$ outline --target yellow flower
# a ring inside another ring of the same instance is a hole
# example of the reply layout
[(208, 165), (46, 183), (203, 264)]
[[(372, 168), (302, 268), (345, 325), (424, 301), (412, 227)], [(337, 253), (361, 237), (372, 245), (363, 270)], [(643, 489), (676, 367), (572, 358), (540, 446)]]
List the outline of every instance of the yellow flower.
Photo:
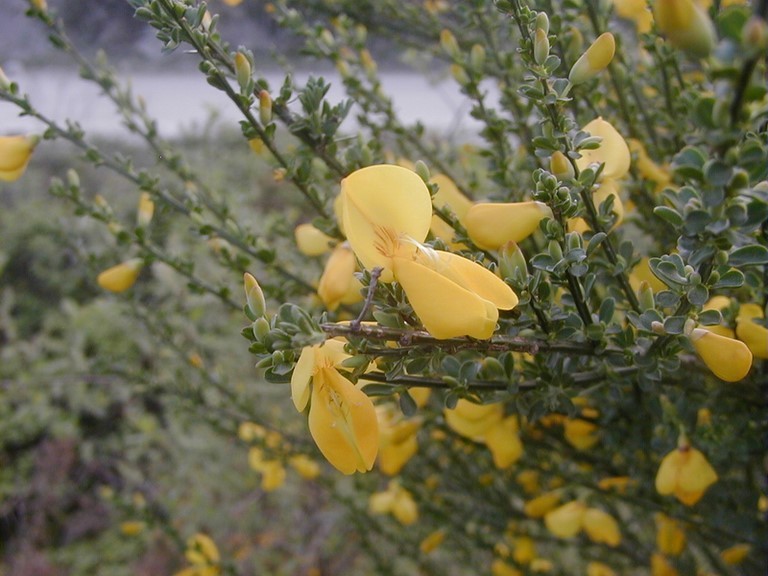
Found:
[(651, 558), (651, 576), (678, 576), (678, 572), (662, 554), (654, 553)]
[(538, 518), (543, 517), (557, 506), (560, 501), (560, 496), (555, 492), (548, 492), (529, 501), (524, 505), (524, 513), (531, 518)]
[(305, 223), (297, 226), (294, 231), (295, 240), (298, 248), (301, 253), (310, 257), (318, 256), (330, 251), (332, 245), (336, 244), (335, 240), (318, 229), (310, 223)]
[(354, 276), (356, 265), (355, 257), (347, 242), (336, 245), (326, 264), (324, 271), (320, 279), (317, 292), (321, 300), (328, 310), (335, 310), (341, 304), (351, 304), (362, 301), (363, 297), (361, 292), (362, 286), (358, 279)]
[(657, 513), (655, 516), (657, 530), (656, 537), (656, 546), (659, 551), (669, 556), (679, 556), (685, 548), (686, 542), (686, 535), (679, 523), (675, 520), (662, 513)]
[(518, 570), (502, 560), (497, 558), (498, 559), (494, 559), (491, 565), (491, 576), (522, 576), (522, 572)]
[(523, 454), (523, 446), (519, 436), (519, 425), (517, 416), (513, 415), (507, 417), (493, 425), (484, 435), (483, 440), (491, 452), (494, 464), (499, 469), (506, 469), (518, 460)]
[(737, 544), (720, 552), (720, 556), (724, 563), (730, 565), (736, 565), (742, 563), (751, 550), (751, 546), (747, 544)]
[(688, 506), (692, 506), (699, 501), (709, 487), (718, 480), (717, 474), (705, 457), (700, 451), (690, 446), (685, 438), (681, 438), (678, 443), (678, 447), (663, 458), (655, 479), (655, 484), (657, 492), (662, 495), (674, 495), (679, 501)]
[(512, 309), (517, 303), (517, 296), (503, 281), (481, 265), (451, 253), (434, 250), (422, 244), (429, 230), (432, 212), (431, 201), (427, 187), (418, 175), (408, 169), (392, 165), (377, 165), (356, 171), (342, 181), (341, 200), (344, 229), (354, 252), (366, 268), (382, 267), (381, 282), (398, 280), (414, 311), (429, 332), (439, 339), (467, 336), (483, 339), (490, 338), (495, 329), (499, 309)]
[(320, 473), (320, 467), (316, 461), (303, 454), (300, 454), (289, 457), (289, 463), (294, 470), (303, 478), (309, 480), (316, 478)]
[(192, 564), (197, 565), (206, 565), (215, 564), (220, 561), (220, 556), (216, 545), (210, 537), (202, 533), (198, 533), (188, 539), (185, 554), (186, 559)]
[(21, 177), (25, 170), (33, 152), (40, 139), (38, 136), (26, 136), (16, 135), (14, 136), (4, 136), (0, 137), (0, 181), (14, 181)]
[[(473, 203), (461, 193), (455, 183), (449, 178), (442, 174), (436, 174), (430, 178), (430, 183), (438, 184), (438, 191), (432, 198), (432, 204), (437, 208), (446, 208), (453, 212), (459, 221), (466, 226), (465, 219), (468, 211)], [(441, 239), (449, 245), (453, 247), (460, 246), (452, 242), (454, 229), (434, 213), (431, 219), (430, 230), (434, 236)]]
[(653, 23), (653, 16), (648, 7), (646, 0), (613, 0), (614, 8), (617, 15), (622, 18), (632, 20), (635, 24), (638, 33), (646, 33), (650, 31)]
[(418, 445), (416, 434), (420, 426), (420, 421), (415, 419), (409, 420), (403, 419), (402, 413), (391, 405), (378, 405), (376, 409), (380, 432), (378, 462), (380, 470), (385, 474), (391, 476), (398, 474), (403, 467), (418, 451)]
[(751, 303), (741, 304), (736, 320), (736, 335), (738, 339), (745, 343), (755, 357), (762, 359), (768, 359), (768, 328), (755, 322), (755, 319), (762, 320), (764, 316), (763, 308), (757, 304)]
[(514, 203), (476, 203), (467, 212), (465, 225), (470, 237), (475, 244), (483, 249), (496, 250), (509, 241), (519, 243), (537, 230), (542, 219), (552, 217), (552, 212), (545, 203), (534, 201)]
[(713, 49), (717, 40), (714, 25), (704, 9), (692, 0), (657, 0), (654, 4), (654, 17), (658, 28), (673, 46), (699, 58), (708, 56)]
[(402, 525), (410, 525), (416, 522), (418, 518), (418, 508), (416, 503), (409, 491), (402, 487), (398, 482), (393, 480), (389, 482), (386, 491), (372, 494), (369, 500), (369, 510), (375, 514), (384, 514), (391, 513)]
[(571, 501), (547, 513), (544, 517), (544, 521), (547, 528), (552, 534), (560, 538), (571, 538), (580, 532), (582, 528), (584, 516), (587, 510), (586, 505), (578, 501)]
[(455, 407), (444, 411), (444, 416), (447, 424), (453, 431), (466, 438), (475, 441), (481, 441), (483, 436), (493, 427), (503, 419), (503, 405), (498, 403), (492, 404), (477, 404), (465, 399), (459, 399)]
[(587, 576), (616, 576), (616, 573), (606, 564), (594, 561), (590, 561), (587, 566)]
[(602, 140), (596, 149), (584, 150), (580, 151), (581, 157), (575, 160), (579, 170), (583, 170), (591, 164), (605, 164), (601, 175), (601, 179), (611, 179), (616, 180), (621, 178), (628, 172), (631, 161), (631, 155), (626, 141), (610, 123), (599, 117), (586, 124), (582, 130), (594, 136), (602, 138)]
[(596, 508), (590, 508), (585, 511), (582, 521), (583, 523), (583, 528), (590, 540), (596, 543), (602, 543), (614, 548), (619, 545), (621, 541), (621, 533), (617, 522), (611, 515), (604, 511)]
[(726, 382), (737, 382), (746, 377), (751, 368), (753, 357), (749, 347), (743, 342), (700, 328), (694, 328), (689, 337), (698, 355), (715, 376)]
[(599, 429), (597, 425), (589, 421), (578, 418), (567, 418), (564, 423), (564, 436), (567, 442), (578, 450), (582, 451), (590, 448), (596, 444), (599, 440)]
[[(629, 139), (627, 142), (630, 150), (636, 155), (635, 165), (639, 173), (642, 177), (655, 183), (655, 191), (658, 192), (664, 189), (671, 181), (671, 176), (668, 167), (662, 167), (656, 164), (648, 155), (642, 142), (636, 139)], [(642, 0), (643, 5), (645, 6), (645, 0)]]
[(243, 0), (223, 0), (223, 2), (229, 6), (237, 6), (242, 3)]
[(526, 565), (531, 563), (536, 557), (536, 550), (534, 542), (530, 537), (522, 536), (514, 539), (513, 544), (514, 546), (512, 556), (515, 562), (518, 564)]
[(146, 527), (146, 523), (142, 521), (125, 521), (120, 524), (120, 531), (123, 535), (130, 536), (135, 536), (143, 532)]
[(629, 484), (633, 482), (628, 476), (618, 476), (616, 477), (608, 477), (601, 479), (598, 483), (598, 487), (602, 490), (615, 490), (619, 493), (622, 494), (626, 493)]
[(104, 289), (112, 292), (119, 293), (127, 290), (133, 286), (136, 281), (143, 266), (143, 260), (139, 258), (135, 258), (127, 261), (103, 271), (97, 276), (97, 283)]
[(445, 538), (445, 530), (440, 529), (431, 533), (422, 540), (419, 546), (419, 549), (422, 554), (429, 554), (442, 544)]
[(611, 63), (615, 52), (615, 41), (613, 36), (610, 32), (605, 32), (597, 38), (575, 63), (572, 67), (569, 74), (569, 81), (573, 84), (578, 84), (590, 80), (595, 77)]
[(311, 398), (309, 417), (309, 427), (312, 437), (325, 458), (336, 468), (344, 474), (367, 471), (372, 468), (378, 449), (378, 425), (375, 409), (370, 398), (337, 370), (337, 366), (349, 356), (343, 351), (343, 342), (331, 340), (321, 345), (310, 346), (303, 349), (291, 379), (292, 397), (296, 410), (303, 411)]
[(137, 226), (141, 227), (145, 227), (149, 225), (153, 217), (155, 205), (149, 193), (143, 191), (140, 195), (137, 211)]

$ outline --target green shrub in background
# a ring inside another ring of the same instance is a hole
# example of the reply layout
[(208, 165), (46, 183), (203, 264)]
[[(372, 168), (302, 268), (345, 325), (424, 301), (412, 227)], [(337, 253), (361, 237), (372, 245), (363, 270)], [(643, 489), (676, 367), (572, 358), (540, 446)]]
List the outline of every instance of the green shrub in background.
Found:
[[(60, 386), (39, 385), (38, 372), (3, 351), (4, 406), (33, 412), (28, 431), (3, 427), (4, 457), (14, 473), (36, 477), (14, 438), (75, 438), (83, 462), (99, 462), (87, 450), (110, 450), (115, 469), (92, 480), (94, 503), (128, 515), (121, 534), (176, 550), (160, 571), (183, 574), (256, 573), (654, 574), (761, 574), (766, 564), (766, 286), (768, 199), (768, 102), (766, 83), (767, 3), (609, 2), (274, 2), (264, 12), (305, 41), (307, 55), (333, 62), (350, 99), (331, 103), (324, 78), (269, 86), (248, 48), (231, 48), (217, 31), (213, 5), (177, 0), (129, 0), (168, 51), (181, 47), (196, 54), (207, 83), (226, 94), (241, 114), (242, 144), (211, 140), (184, 157), (176, 144), (163, 141), (140, 101), (124, 88), (104, 61), (90, 62), (77, 52), (51, 10), (36, 0), (28, 11), (116, 105), (124, 125), (145, 143), (155, 163), (92, 143), (77, 125), (52, 122), (12, 80), (0, 75), (0, 97), (44, 124), (42, 135), (0, 138), (0, 178), (16, 181), (52, 139), (69, 141), (88, 164), (104, 169), (130, 188), (127, 195), (92, 189), (84, 175), (71, 170), (51, 183), (51, 192), (110, 235), (86, 227), (76, 260), (92, 269), (92, 284), (78, 274), (66, 296), (81, 295), (44, 319), (24, 314), (27, 332), (59, 347), (32, 353)], [(480, 136), (461, 143), (401, 122), (369, 47), (369, 38), (383, 38), (418, 66), (443, 66), (471, 103)], [(245, 459), (276, 507), (252, 523), (233, 521), (215, 497)], [(42, 537), (36, 543), (77, 573), (77, 549), (123, 549), (115, 565), (131, 557), (118, 537), (97, 547), (80, 533), (68, 539)], [(206, 461), (217, 469), (196, 491), (183, 486), (198, 474), (167, 465), (188, 462), (189, 442), (219, 447), (222, 437), (235, 440), (244, 451), (214, 450)], [(38, 379), (36, 390), (59, 391), (63, 374), (75, 375), (82, 392), (64, 389), (59, 400), (33, 398), (22, 384), (26, 373)], [(241, 367), (243, 309), (248, 323), (243, 333), (268, 384)], [(34, 502), (35, 492), (4, 481), (5, 498)], [(260, 159), (229, 166), (236, 145)], [(50, 226), (63, 239), (71, 238), (72, 219)], [(93, 282), (120, 297), (93, 297)], [(19, 316), (24, 307), (8, 303), (4, 318)], [(8, 329), (3, 337), (21, 350), (23, 343)], [(114, 417), (135, 406), (127, 425)], [(106, 526), (82, 533), (107, 538)], [(121, 432), (107, 441), (102, 425)]]

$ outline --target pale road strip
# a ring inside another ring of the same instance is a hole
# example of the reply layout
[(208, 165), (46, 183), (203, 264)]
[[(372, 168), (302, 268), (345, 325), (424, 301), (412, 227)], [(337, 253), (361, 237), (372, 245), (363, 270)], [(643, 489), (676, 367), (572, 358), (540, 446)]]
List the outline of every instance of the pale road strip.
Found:
[[(160, 134), (167, 139), (200, 132), (214, 113), (219, 126), (231, 125), (237, 131), (240, 117), (233, 103), (221, 92), (208, 85), (201, 73), (172, 71), (167, 73), (154, 71), (135, 71), (120, 78), (129, 81), (134, 95), (143, 97), (149, 112), (157, 121)], [(94, 83), (81, 79), (73, 70), (45, 69), (28, 70), (20, 68), (5, 70), (9, 78), (18, 83), (21, 93), (29, 94), (32, 103), (39, 111), (58, 122), (70, 119), (79, 122), (87, 135), (108, 138), (128, 136), (112, 102), (102, 95)], [(456, 83), (448, 79), (436, 84), (417, 73), (395, 72), (382, 74), (382, 82), (387, 94), (391, 97), (402, 122), (409, 126), (419, 121), (427, 128), (446, 136), (459, 133), (476, 133), (480, 125), (468, 115), (472, 104), (460, 93)], [(27, 133), (41, 130), (41, 124), (33, 119), (18, 116), (18, 109), (8, 102), (0, 101), (0, 134)], [(345, 98), (340, 80), (332, 74), (322, 74), (332, 85), (328, 98), (332, 104)], [(268, 81), (273, 90), (279, 89), (283, 77), (277, 72)], [(353, 130), (356, 124), (354, 109), (341, 129)], [(296, 84), (303, 85), (310, 73), (296, 73)], [(498, 98), (492, 93), (491, 102)]]

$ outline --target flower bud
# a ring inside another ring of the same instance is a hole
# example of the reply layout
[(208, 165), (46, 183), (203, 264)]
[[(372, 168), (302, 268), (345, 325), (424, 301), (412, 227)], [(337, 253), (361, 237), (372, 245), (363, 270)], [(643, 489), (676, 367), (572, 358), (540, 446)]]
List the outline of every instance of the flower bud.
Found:
[(447, 29), (443, 29), (440, 33), (440, 44), (445, 53), (453, 59), (456, 59), (460, 54), (460, 49), (457, 40), (451, 31)]
[(45, 12), (48, 10), (47, 1), (45, 0), (30, 0), (31, 5), (36, 9)]
[(708, 56), (714, 48), (716, 41), (716, 32), (712, 22), (704, 9), (692, 0), (657, 0), (654, 4), (654, 18), (659, 29), (672, 45), (694, 57), (702, 58)]
[(486, 54), (485, 48), (480, 44), (474, 44), (470, 51), (470, 64), (473, 70), (477, 72), (481, 72), (483, 70), (485, 62)]
[(246, 55), (241, 52), (237, 52), (234, 58), (236, 78), (242, 92), (247, 92), (251, 79), (252, 70), (250, 62)]
[(7, 76), (5, 74), (1, 67), (0, 68), (0, 89), (6, 90), (10, 87), (11, 83)]
[(254, 276), (246, 272), (244, 275), (244, 289), (246, 297), (247, 306), (254, 318), (264, 317), (266, 314), (266, 301), (262, 290)]
[(535, 32), (534, 43), (534, 61), (539, 65), (543, 65), (549, 55), (550, 49), (550, 45), (547, 34), (544, 30), (537, 28)]
[(555, 176), (561, 181), (571, 180), (575, 175), (574, 168), (566, 156), (560, 151), (555, 151), (550, 158), (550, 170), (554, 176)]
[(599, 36), (585, 52), (580, 57), (572, 67), (569, 74), (569, 81), (574, 85), (579, 84), (592, 79), (609, 65), (613, 58), (615, 51), (615, 40), (611, 33), (607, 32)]
[(97, 276), (97, 283), (104, 289), (116, 293), (120, 293), (129, 289), (134, 285), (144, 264), (143, 260), (139, 258), (134, 258), (103, 271)]
[(719, 378), (727, 382), (736, 382), (746, 377), (751, 368), (753, 356), (748, 346), (743, 342), (717, 334), (702, 328), (694, 328), (688, 336), (696, 351), (706, 366)]
[(261, 90), (259, 94), (259, 110), (260, 120), (263, 125), (267, 125), (271, 123), (272, 119), (272, 99), (269, 93), (265, 90)]
[(545, 203), (534, 201), (514, 203), (479, 203), (472, 206), (468, 211), (465, 218), (465, 225), (472, 241), (480, 247), (486, 249), (494, 250), (499, 248), (507, 242), (520, 242), (532, 234), (537, 230), (542, 219), (552, 217), (551, 209)]
[(252, 327), (253, 333), (256, 338), (259, 342), (263, 342), (265, 338), (270, 331), (270, 326), (269, 321), (263, 316), (258, 318), (253, 322)]
[(312, 257), (321, 255), (329, 251), (335, 240), (324, 233), (310, 223), (305, 223), (297, 226), (294, 231), (294, 235), (299, 251), (306, 256)]
[(466, 71), (463, 66), (456, 64), (452, 64), (450, 68), (451, 74), (458, 84), (462, 86), (467, 86), (471, 81)]
[(518, 279), (524, 282), (528, 276), (527, 265), (523, 254), (517, 243), (510, 241), (501, 246), (499, 253), (499, 270), (502, 278), (512, 280)]
[(149, 225), (153, 217), (155, 205), (151, 198), (150, 194), (146, 192), (142, 192), (140, 196), (137, 212), (137, 227), (145, 227)]

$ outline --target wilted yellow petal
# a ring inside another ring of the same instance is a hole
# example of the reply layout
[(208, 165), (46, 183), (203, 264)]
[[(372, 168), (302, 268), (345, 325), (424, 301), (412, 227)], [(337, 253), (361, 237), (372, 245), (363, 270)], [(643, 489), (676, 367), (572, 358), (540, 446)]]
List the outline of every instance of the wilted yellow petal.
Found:
[(393, 258), (392, 263), (394, 275), (403, 288), (415, 312), (428, 332), (438, 339), (443, 339), (464, 336), (469, 336), (480, 339), (487, 339), (491, 337), (495, 329), (499, 311), (493, 304), (420, 263), (404, 258)]
[(381, 278), (384, 282), (392, 281), (390, 260), (398, 248), (397, 244), (404, 236), (421, 243), (426, 238), (432, 217), (431, 199), (426, 185), (415, 172), (396, 165), (378, 165), (357, 170), (342, 180), (341, 187), (342, 214), (345, 232), (354, 252), (367, 269), (378, 267), (384, 268)]
[(305, 223), (297, 226), (294, 231), (294, 235), (297, 246), (300, 252), (305, 255), (311, 257), (318, 256), (330, 251), (331, 247), (336, 241), (332, 238), (321, 231), (310, 223)]
[(598, 148), (589, 150), (582, 150), (580, 158), (576, 160), (577, 165), (581, 171), (593, 163), (605, 163), (601, 178), (608, 179), (620, 179), (628, 172), (631, 161), (629, 149), (625, 140), (610, 123), (599, 117), (585, 125), (583, 130), (591, 135), (603, 138)]
[(104, 289), (112, 292), (119, 293), (127, 290), (132, 287), (135, 283), (143, 266), (143, 260), (139, 258), (135, 258), (127, 261), (103, 271), (97, 276), (97, 283)]
[(572, 501), (557, 508), (547, 513), (544, 518), (545, 525), (552, 534), (560, 538), (569, 538), (574, 536), (581, 530), (586, 507), (583, 503), (576, 501)]
[(470, 237), (475, 244), (484, 249), (495, 250), (510, 241), (518, 243), (532, 234), (538, 229), (539, 223), (543, 218), (552, 218), (552, 212), (545, 203), (534, 201), (513, 203), (476, 203), (467, 211), (465, 225)]
[(356, 471), (363, 472), (371, 469), (377, 454), (379, 433), (375, 409), (370, 398), (332, 367), (321, 367), (313, 377), (312, 400), (309, 417), (310, 432), (318, 447), (329, 462), (344, 474), (351, 474)]
[(614, 548), (621, 543), (621, 533), (617, 522), (611, 515), (602, 510), (594, 508), (590, 508), (584, 513), (583, 520), (583, 527), (589, 538), (596, 543), (603, 543)]
[(689, 337), (697, 353), (708, 368), (719, 378), (727, 382), (737, 382), (746, 377), (752, 366), (752, 353), (746, 344), (741, 341), (730, 338), (699, 328), (695, 328)]

